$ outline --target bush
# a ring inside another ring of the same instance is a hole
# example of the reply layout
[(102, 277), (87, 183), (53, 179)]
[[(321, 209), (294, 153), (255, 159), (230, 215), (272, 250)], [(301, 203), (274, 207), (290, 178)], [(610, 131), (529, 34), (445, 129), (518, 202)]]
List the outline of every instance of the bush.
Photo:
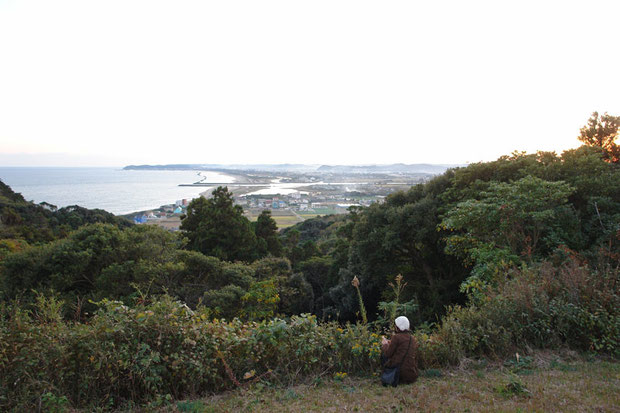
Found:
[[(201, 306), (194, 310), (167, 295), (149, 300), (143, 297), (133, 309), (120, 302), (104, 300), (96, 304), (99, 309), (87, 323), (71, 322), (61, 317), (64, 305), (57, 297), (38, 295), (30, 311), (17, 304), (0, 304), (0, 410), (30, 410), (43, 405), (49, 409), (133, 406), (170, 399), (193, 398), (206, 393), (226, 390), (258, 379), (286, 385), (326, 375), (342, 374), (367, 375), (379, 368), (380, 338), (368, 325), (357, 324), (317, 323), (316, 316), (304, 315), (260, 321), (211, 319), (219, 305), (226, 305), (225, 290), (221, 296), (204, 297), (213, 308)], [(492, 356), (502, 357), (520, 348), (569, 346), (574, 349), (618, 355), (618, 338), (620, 334), (620, 295), (618, 291), (618, 270), (610, 267), (596, 271), (573, 260), (558, 268), (548, 264), (513, 271), (475, 305), (451, 307), (437, 328), (424, 327), (415, 332), (419, 347), (418, 362), (420, 369), (459, 363), (464, 357)], [(243, 310), (274, 311), (274, 285), (241, 296), (249, 303)], [(267, 279), (259, 283), (272, 283)]]
[(77, 407), (113, 407), (147, 403), (162, 395), (170, 395), (176, 399), (195, 397), (204, 393), (224, 390), (258, 378), (275, 383), (291, 384), (312, 377), (344, 372), (354, 375), (368, 375), (379, 367), (380, 339), (367, 326), (357, 325), (340, 326), (334, 323), (318, 324), (315, 317), (310, 315), (293, 316), (290, 320), (276, 319), (259, 322), (209, 320), (207, 309), (193, 310), (165, 295), (151, 303), (130, 308), (117, 301), (101, 301), (97, 312), (88, 323), (65, 322), (60, 315), (62, 310), (56, 298), (39, 298), (35, 311), (27, 312), (16, 306), (3, 306), (0, 318), (0, 410), (31, 410), (43, 403), (56, 406), (67, 404)]
[(480, 356), (502, 357), (513, 352), (518, 348), (554, 348), (566, 346), (577, 350), (599, 352), (616, 356), (620, 355), (618, 339), (620, 335), (620, 293), (618, 289), (620, 274), (617, 268), (605, 267), (595, 270), (573, 259), (558, 267), (546, 263), (513, 271), (496, 287), (486, 292), (482, 299), (466, 307), (456, 306), (450, 308), (437, 329), (431, 334), (421, 332), (417, 334), (420, 347), (420, 361), (423, 366), (433, 366), (455, 364), (463, 357)]

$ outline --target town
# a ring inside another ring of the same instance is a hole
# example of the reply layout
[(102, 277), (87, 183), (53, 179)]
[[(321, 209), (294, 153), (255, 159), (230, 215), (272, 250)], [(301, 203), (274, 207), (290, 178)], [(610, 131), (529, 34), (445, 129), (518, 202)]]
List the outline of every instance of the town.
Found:
[[(405, 170), (401, 166), (399, 170), (368, 171), (367, 169), (352, 169), (353, 167), (323, 167), (313, 171), (281, 170), (277, 171), (251, 170), (209, 169), (234, 177), (234, 183), (208, 183), (202, 178), (194, 183), (181, 185), (205, 187), (200, 196), (208, 197), (217, 186), (227, 186), (233, 194), (235, 203), (244, 208), (244, 214), (253, 222), (263, 210), (269, 210), (280, 229), (288, 227), (312, 217), (335, 214), (347, 214), (352, 207), (367, 207), (374, 203), (382, 203), (386, 196), (394, 192), (407, 189), (413, 185), (424, 182), (438, 172), (434, 170), (425, 172)], [(179, 230), (181, 218), (192, 200), (182, 199), (172, 204), (162, 206), (158, 209), (125, 215), (137, 224), (153, 224), (172, 231)]]

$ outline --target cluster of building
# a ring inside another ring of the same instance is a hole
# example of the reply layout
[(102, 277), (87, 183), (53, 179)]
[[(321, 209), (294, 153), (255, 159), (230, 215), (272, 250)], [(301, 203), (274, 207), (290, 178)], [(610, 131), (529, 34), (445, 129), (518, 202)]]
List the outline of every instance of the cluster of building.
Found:
[[(279, 214), (290, 215), (295, 215), (299, 214), (312, 216), (318, 214), (346, 213), (350, 206), (368, 206), (374, 202), (382, 202), (384, 197), (380, 196), (354, 197), (348, 197), (344, 194), (332, 194), (297, 192), (275, 196), (269, 195), (246, 195), (235, 197), (235, 203), (242, 206), (245, 210), (257, 212), (262, 210), (283, 211)], [(132, 217), (135, 224), (154, 224), (172, 231), (178, 230), (180, 225), (180, 217), (186, 213), (189, 200), (183, 199), (177, 201), (173, 204), (163, 206), (156, 210), (146, 211)]]
[[(281, 198), (281, 196), (268, 197), (260, 196), (246, 196), (244, 197), (235, 199), (235, 203), (242, 206), (252, 208), (277, 209), (285, 209), (289, 207), (292, 203), (291, 201), (285, 198)], [(306, 204), (309, 201), (305, 200)]]
[(177, 218), (186, 212), (187, 206), (189, 205), (189, 201), (186, 198), (181, 200), (177, 200), (175, 204), (165, 205), (161, 207), (157, 210), (147, 211), (143, 213), (136, 215), (133, 219), (134, 223), (139, 224), (148, 223), (151, 221), (155, 221), (168, 219), (173, 218)]
[(374, 202), (381, 202), (384, 197), (350, 198), (339, 195), (310, 194), (297, 192), (285, 195), (271, 196), (248, 195), (235, 199), (236, 203), (246, 208), (255, 209), (288, 210), (303, 212), (319, 208), (328, 208), (345, 209), (351, 206), (368, 206)]

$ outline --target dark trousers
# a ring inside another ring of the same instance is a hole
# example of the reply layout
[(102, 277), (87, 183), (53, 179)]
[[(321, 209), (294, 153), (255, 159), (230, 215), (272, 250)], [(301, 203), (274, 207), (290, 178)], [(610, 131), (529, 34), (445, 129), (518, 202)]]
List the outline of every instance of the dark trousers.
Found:
[(388, 360), (388, 358), (382, 353), (380, 357), (381, 366), (384, 367)]

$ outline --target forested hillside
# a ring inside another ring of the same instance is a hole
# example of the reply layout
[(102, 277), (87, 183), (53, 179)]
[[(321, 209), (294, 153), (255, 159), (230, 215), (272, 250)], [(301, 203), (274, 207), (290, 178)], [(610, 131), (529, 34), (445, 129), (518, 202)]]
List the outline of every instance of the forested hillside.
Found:
[(76, 205), (64, 207), (59, 209), (55, 206), (44, 202), (38, 205), (25, 200), (21, 194), (15, 192), (0, 180), (0, 209), (1, 213), (0, 226), (0, 239), (1, 244), (0, 251), (14, 249), (13, 242), (35, 244), (48, 242), (58, 238), (63, 238), (70, 232), (84, 225), (96, 223), (107, 223), (123, 228), (129, 227), (131, 223), (125, 219), (119, 218), (108, 212), (98, 209), (87, 209)]
[(617, 164), (606, 162), (598, 149), (585, 147), (558, 155), (551, 153), (524, 154), (518, 153), (489, 162), (449, 171), (425, 184), (412, 187), (409, 191), (389, 196), (384, 204), (377, 204), (360, 211), (354, 211), (345, 219), (307, 221), (286, 231), (286, 236), (303, 238), (305, 249), (314, 251), (312, 258), (294, 264), (311, 284), (321, 274), (321, 291), (314, 291), (321, 304), (316, 312), (353, 320), (358, 307), (354, 296), (350, 295), (350, 282), (354, 275), (358, 276), (366, 304), (373, 314), (379, 302), (391, 298), (389, 284), (397, 274), (402, 274), (408, 285), (402, 299), (415, 301), (417, 309), (411, 316), (420, 321), (433, 321), (446, 305), (464, 301), (464, 292), (475, 298), (505, 278), (514, 268), (535, 267), (546, 261), (559, 266), (571, 258), (595, 268), (617, 263), (619, 250), (620, 194), (620, 170)]
[(325, 372), (371, 373), (378, 367), (379, 335), (389, 330), (395, 314), (409, 316), (420, 345), (419, 362), (422, 368), (457, 363), (464, 357), (497, 356), (533, 348), (562, 348), (619, 356), (620, 327), (620, 166), (616, 141), (620, 118), (595, 114), (580, 133), (585, 146), (562, 153), (514, 153), (497, 160), (454, 169), (367, 208), (352, 208), (348, 215), (314, 218), (279, 233), (268, 211), (250, 224), (226, 187), (216, 189), (211, 197), (192, 200), (178, 234), (154, 226), (129, 224), (103, 211), (34, 205), (2, 184), (0, 245), (0, 409), (28, 408), (42, 403), (43, 394), (62, 399), (75, 406), (115, 406), (146, 402), (167, 393), (176, 398), (239, 386), (239, 380), (267, 377), (273, 382), (290, 383)]

